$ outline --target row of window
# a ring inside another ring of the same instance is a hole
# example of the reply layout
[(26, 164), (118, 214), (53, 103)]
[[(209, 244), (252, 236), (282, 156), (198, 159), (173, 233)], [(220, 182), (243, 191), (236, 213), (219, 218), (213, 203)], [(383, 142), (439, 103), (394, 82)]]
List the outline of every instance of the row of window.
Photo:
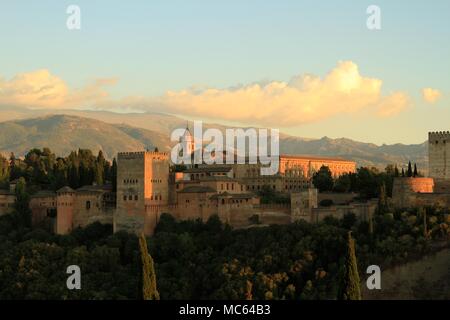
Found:
[(125, 184), (136, 184), (138, 183), (138, 179), (124, 179), (123, 182)]
[[(222, 182), (221, 186), (221, 190), (226, 190), (224, 189), (229, 190), (235, 190), (235, 184), (233, 183), (226, 183), (226, 184), (225, 186)], [(242, 192), (243, 190), (243, 185), (240, 185), (240, 188)], [(238, 184), (237, 186), (239, 186)]]
[[(124, 201), (133, 201), (133, 198), (135, 202), (136, 201), (138, 200), (138, 195), (124, 195), (123, 198)], [(160, 195), (152, 195), (150, 198), (150, 200), (162, 200), (162, 196)]]
[[(124, 201), (132, 201), (133, 199), (133, 195), (124, 195), (123, 198)], [(134, 201), (137, 201), (138, 199), (138, 195), (134, 195)]]
[[(229, 203), (240, 204), (244, 203), (244, 200), (242, 199), (231, 199), (229, 202)], [(189, 199), (185, 199), (186, 203), (190, 203), (190, 200)], [(222, 204), (225, 204), (225, 199), (222, 199)], [(245, 203), (248, 203), (249, 201), (249, 199), (245, 199)]]
[[(124, 179), (123, 182), (125, 184), (138, 184), (139, 180), (137, 179)], [(150, 179), (150, 182), (153, 183), (162, 183), (162, 179)]]

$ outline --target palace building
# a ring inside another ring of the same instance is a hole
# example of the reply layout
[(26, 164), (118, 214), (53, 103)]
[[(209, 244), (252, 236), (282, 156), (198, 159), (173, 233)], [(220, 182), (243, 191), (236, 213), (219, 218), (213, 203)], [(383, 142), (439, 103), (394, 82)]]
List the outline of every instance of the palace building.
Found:
[[(33, 225), (45, 225), (58, 234), (66, 234), (78, 227), (83, 227), (95, 221), (113, 224), (114, 231), (142, 232), (152, 234), (162, 214), (166, 213), (174, 216), (177, 220), (198, 219), (206, 221), (213, 215), (218, 215), (222, 222), (238, 228), (248, 226), (256, 220), (261, 224), (288, 223), (300, 219), (313, 222), (325, 217), (325, 212), (319, 210), (317, 201), (318, 195), (311, 182), (312, 175), (323, 166), (328, 166), (334, 177), (357, 171), (355, 162), (337, 158), (284, 155), (279, 156), (279, 169), (275, 175), (260, 175), (261, 164), (237, 164), (213, 165), (201, 164), (182, 167), (172, 165), (168, 153), (155, 151), (119, 152), (117, 158), (117, 191), (113, 191), (111, 186), (87, 186), (74, 190), (66, 186), (55, 192), (43, 190), (33, 195), (30, 202)], [(284, 203), (270, 204), (263, 204), (258, 194), (268, 190), (284, 195)], [(14, 195), (10, 191), (0, 194), (0, 214), (14, 203)], [(183, 138), (188, 145), (193, 146), (188, 128)], [(348, 208), (345, 210), (360, 210), (360, 208)], [(343, 211), (335, 214), (342, 215)]]

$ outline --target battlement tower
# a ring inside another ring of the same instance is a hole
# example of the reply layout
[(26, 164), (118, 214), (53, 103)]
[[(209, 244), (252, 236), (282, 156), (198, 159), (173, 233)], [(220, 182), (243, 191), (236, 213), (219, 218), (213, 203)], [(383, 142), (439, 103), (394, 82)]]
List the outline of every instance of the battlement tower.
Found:
[(429, 162), (429, 176), (432, 178), (450, 180), (450, 132), (448, 131), (440, 132), (429, 132), (428, 136)]

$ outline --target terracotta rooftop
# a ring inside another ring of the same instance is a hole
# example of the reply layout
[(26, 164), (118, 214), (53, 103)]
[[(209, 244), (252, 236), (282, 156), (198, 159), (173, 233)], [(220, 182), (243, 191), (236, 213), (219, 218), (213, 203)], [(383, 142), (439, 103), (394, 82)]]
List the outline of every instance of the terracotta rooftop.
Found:
[(346, 159), (339, 157), (330, 157), (320, 156), (300, 155), (295, 155), (283, 154), (279, 156), (281, 157), (280, 158), (299, 159), (313, 160), (332, 161), (337, 161), (354, 162), (354, 161)]

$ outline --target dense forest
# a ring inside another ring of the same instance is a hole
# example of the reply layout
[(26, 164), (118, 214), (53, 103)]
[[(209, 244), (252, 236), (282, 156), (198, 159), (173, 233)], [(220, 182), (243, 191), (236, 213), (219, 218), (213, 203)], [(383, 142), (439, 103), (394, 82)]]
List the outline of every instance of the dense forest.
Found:
[[(55, 188), (66, 182), (75, 187), (84, 183), (105, 181), (114, 176), (114, 165), (107, 165), (101, 155), (94, 156), (88, 151), (79, 150), (64, 158), (57, 158), (48, 150), (31, 150), (24, 161), (12, 158), (6, 162), (9, 169), (1, 171), (6, 182), (20, 177), (16, 190), (17, 199), (13, 213), (0, 217), (0, 299), (143, 299), (142, 288), (143, 261), (152, 261), (158, 294), (163, 299), (337, 299), (345, 278), (348, 232), (352, 231), (355, 262), (362, 283), (367, 277), (365, 271), (368, 266), (375, 264), (383, 269), (419, 258), (448, 244), (450, 232), (450, 218), (448, 210), (428, 208), (406, 211), (390, 211), (386, 202), (391, 174), (362, 168), (352, 177), (354, 187), (367, 197), (375, 193), (380, 199), (376, 215), (369, 222), (359, 221), (350, 213), (340, 220), (328, 218), (317, 224), (299, 222), (288, 225), (233, 230), (214, 216), (205, 223), (198, 221), (176, 221), (169, 215), (162, 215), (154, 235), (147, 238), (149, 258), (142, 259), (142, 248), (148, 249), (136, 235), (120, 232), (112, 234), (112, 226), (95, 223), (83, 229), (77, 229), (68, 235), (54, 235), (38, 228), (30, 229), (27, 203), (30, 193), (43, 186)], [(81, 267), (82, 290), (68, 290), (66, 286), (67, 275), (66, 268), (70, 265), (77, 265)], [(435, 296), (431, 291), (427, 297), (438, 299), (450, 296)], [(324, 168), (315, 178), (320, 174), (330, 178)], [(332, 180), (334, 188), (338, 182)]]
[(74, 189), (87, 185), (111, 183), (115, 189), (117, 166), (115, 158), (112, 162), (107, 161), (100, 150), (96, 157), (90, 150), (82, 149), (71, 152), (67, 157), (58, 157), (47, 148), (41, 149), (33, 149), (28, 152), (23, 159), (18, 159), (12, 152), (8, 159), (0, 154), (0, 187), (5, 187), (9, 182), (20, 178), (24, 178), (27, 184), (29, 192), (32, 193), (41, 189), (56, 190), (64, 186), (69, 186)]
[[(289, 225), (233, 230), (222, 224), (217, 217), (213, 217), (206, 223), (195, 221), (176, 222), (170, 215), (163, 215), (154, 236), (147, 239), (149, 251), (155, 262), (157, 286), (161, 299), (336, 299), (346, 250), (346, 233), (352, 229), (356, 244), (356, 254), (361, 281), (367, 278), (365, 271), (368, 265), (377, 264), (383, 269), (424, 255), (433, 251), (433, 244), (449, 239), (449, 214), (428, 209), (424, 220), (424, 212), (406, 212), (379, 214), (375, 217), (372, 228), (367, 222), (358, 222), (352, 214), (339, 221), (330, 217), (317, 225), (300, 222)], [(69, 235), (54, 235), (38, 229), (32, 230), (20, 226), (14, 214), (0, 217), (0, 299), (141, 299), (139, 241), (135, 235), (120, 232), (113, 234), (111, 226), (94, 224), (84, 229), (76, 229)], [(82, 273), (82, 289), (69, 291), (66, 287), (66, 267), (74, 264), (80, 266)], [(441, 296), (434, 296), (430, 293), (431, 298), (450, 298)]]

